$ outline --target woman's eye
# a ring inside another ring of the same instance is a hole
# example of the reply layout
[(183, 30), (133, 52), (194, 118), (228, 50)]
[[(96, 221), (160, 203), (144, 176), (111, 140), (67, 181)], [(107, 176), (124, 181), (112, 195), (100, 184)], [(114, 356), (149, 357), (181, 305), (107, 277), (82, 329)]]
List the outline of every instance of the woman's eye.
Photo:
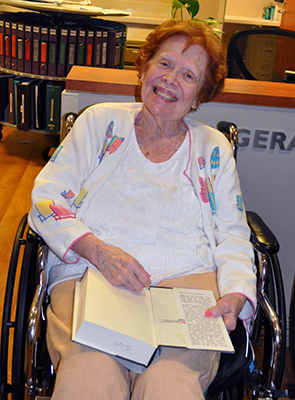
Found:
[(186, 73), (185, 74), (185, 78), (188, 80), (194, 80), (194, 75), (188, 72)]

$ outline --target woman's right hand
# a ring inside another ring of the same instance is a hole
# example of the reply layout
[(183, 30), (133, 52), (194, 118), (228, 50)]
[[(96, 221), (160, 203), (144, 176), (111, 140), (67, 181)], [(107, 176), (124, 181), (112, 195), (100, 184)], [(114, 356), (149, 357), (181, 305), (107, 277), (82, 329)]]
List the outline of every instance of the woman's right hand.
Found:
[(150, 286), (151, 284), (150, 276), (139, 262), (130, 255), (119, 248), (114, 246), (108, 245), (93, 235), (90, 234), (83, 237), (73, 244), (72, 249), (80, 255), (89, 261), (100, 270), (106, 279), (112, 284), (118, 286), (125, 286), (127, 289), (139, 291)]

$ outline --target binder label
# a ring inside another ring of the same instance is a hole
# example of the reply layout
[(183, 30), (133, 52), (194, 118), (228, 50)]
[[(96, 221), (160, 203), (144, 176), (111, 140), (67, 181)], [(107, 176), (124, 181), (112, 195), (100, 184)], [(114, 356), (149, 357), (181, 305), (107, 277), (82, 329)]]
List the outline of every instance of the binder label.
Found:
[(30, 61), (31, 44), (31, 43), (30, 39), (26, 39), (25, 42), (25, 59), (26, 61)]
[(41, 52), (40, 57), (41, 55), (41, 61), (42, 63), (46, 63), (47, 61), (47, 43), (45, 42), (41, 42)]

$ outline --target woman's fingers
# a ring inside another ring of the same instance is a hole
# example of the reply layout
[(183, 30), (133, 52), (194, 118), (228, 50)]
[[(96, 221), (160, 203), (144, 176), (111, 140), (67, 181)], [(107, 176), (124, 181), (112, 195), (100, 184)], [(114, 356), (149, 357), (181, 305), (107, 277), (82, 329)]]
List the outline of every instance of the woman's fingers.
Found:
[(238, 316), (240, 313), (246, 301), (246, 297), (240, 294), (233, 293), (226, 295), (218, 301), (216, 305), (210, 309), (206, 311), (205, 315), (209, 317), (215, 317), (222, 316), (224, 320), (226, 327), (228, 331), (232, 331), (235, 329)]
[(80, 255), (88, 260), (99, 269), (108, 281), (114, 285), (119, 286), (125, 286), (127, 289), (140, 291), (145, 287), (149, 287), (151, 284), (150, 276), (138, 261), (130, 255), (119, 248), (114, 246), (108, 245), (93, 235), (90, 234), (83, 237), (75, 243), (73, 244), (72, 249)]
[(100, 253), (100, 256), (96, 265), (110, 282), (115, 285), (124, 285), (127, 289), (140, 291), (145, 287), (149, 287), (151, 283), (150, 277), (141, 264), (131, 256), (129, 254), (118, 248), (113, 246), (105, 246)]

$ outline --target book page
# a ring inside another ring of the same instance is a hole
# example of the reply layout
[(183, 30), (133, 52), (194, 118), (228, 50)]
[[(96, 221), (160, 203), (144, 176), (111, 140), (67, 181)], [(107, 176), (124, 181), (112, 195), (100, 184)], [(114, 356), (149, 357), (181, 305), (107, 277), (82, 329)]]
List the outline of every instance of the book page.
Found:
[(156, 333), (158, 345), (173, 346), (182, 347), (186, 347), (186, 343), (181, 325), (179, 318), (179, 314), (173, 289), (172, 288), (150, 287), (152, 305), (154, 317), (154, 322)]
[(222, 317), (214, 318), (205, 317), (206, 310), (214, 306), (216, 303), (215, 297), (212, 291), (193, 289), (182, 289), (174, 288), (173, 290), (178, 308), (181, 324), (187, 344), (187, 348), (191, 348), (227, 352), (235, 352), (231, 342)]

